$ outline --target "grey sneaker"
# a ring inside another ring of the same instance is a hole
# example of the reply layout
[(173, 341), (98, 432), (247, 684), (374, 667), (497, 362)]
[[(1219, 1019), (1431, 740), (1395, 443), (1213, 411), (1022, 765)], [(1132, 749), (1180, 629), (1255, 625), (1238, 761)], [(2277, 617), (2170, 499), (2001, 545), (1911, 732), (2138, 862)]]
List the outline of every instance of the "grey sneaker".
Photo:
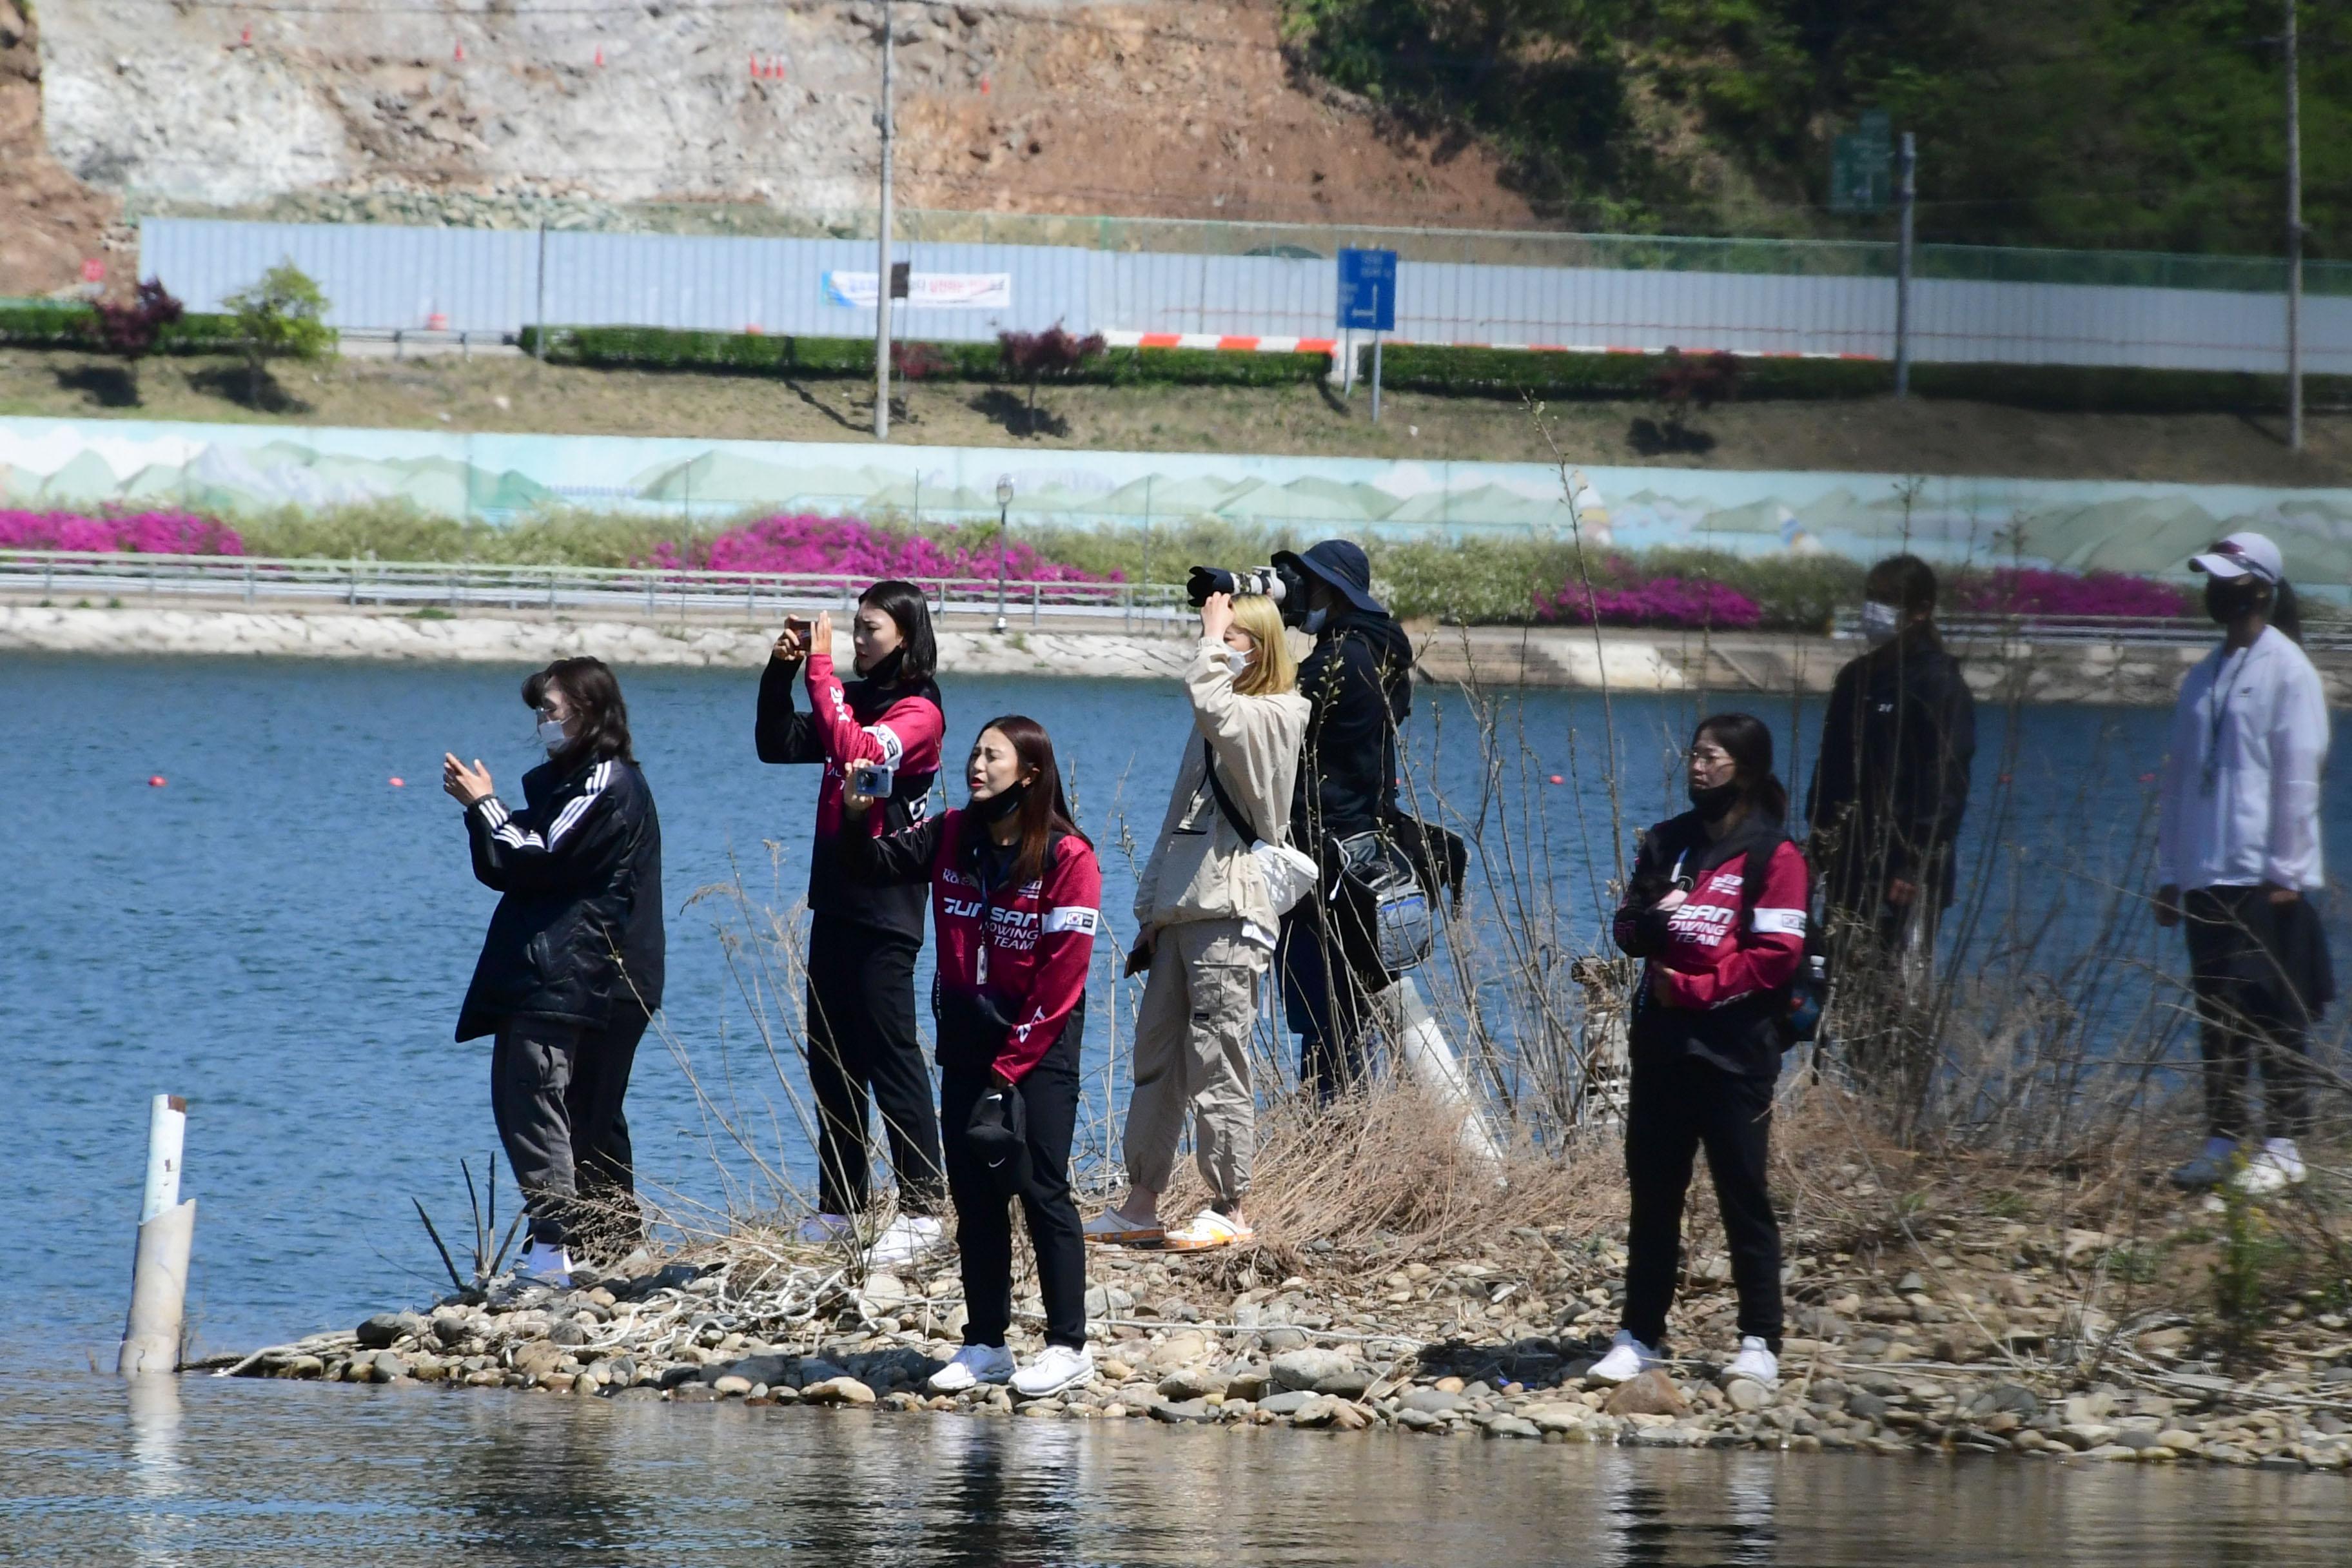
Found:
[(2201, 1191), (2217, 1187), (2231, 1180), (2238, 1168), (2239, 1146), (2234, 1141), (2210, 1137), (2198, 1154), (2173, 1171), (2169, 1178), (2175, 1185), (2188, 1191)]

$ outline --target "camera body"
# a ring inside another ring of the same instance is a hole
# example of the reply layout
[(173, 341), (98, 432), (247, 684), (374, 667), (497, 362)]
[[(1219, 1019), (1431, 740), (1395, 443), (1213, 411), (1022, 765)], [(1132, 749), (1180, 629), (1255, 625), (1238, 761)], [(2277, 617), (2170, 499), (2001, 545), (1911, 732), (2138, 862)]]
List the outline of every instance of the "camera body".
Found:
[(1223, 593), (1234, 597), (1261, 596), (1272, 599), (1279, 607), (1282, 622), (1294, 626), (1302, 624), (1307, 614), (1307, 585), (1306, 578), (1293, 568), (1279, 564), (1231, 570), (1196, 564), (1191, 569), (1187, 584), (1188, 601), (1197, 608), (1213, 594)]

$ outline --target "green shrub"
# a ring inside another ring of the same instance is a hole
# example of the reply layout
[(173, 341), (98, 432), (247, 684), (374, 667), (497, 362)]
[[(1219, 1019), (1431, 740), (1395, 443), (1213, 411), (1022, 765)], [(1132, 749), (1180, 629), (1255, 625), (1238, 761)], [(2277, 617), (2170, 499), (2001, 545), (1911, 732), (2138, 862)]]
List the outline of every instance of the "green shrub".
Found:
[[(1919, 395), (2059, 411), (2172, 414), (2279, 409), (2284, 406), (2284, 378), (2276, 374), (2086, 366), (1937, 363), (1913, 365), (1912, 387)], [(1390, 389), (1462, 396), (1613, 401), (1650, 400), (1663, 357), (1658, 355), (1401, 345), (1384, 350), (1383, 385)], [(1740, 356), (1737, 396), (1740, 400), (1837, 400), (1883, 395), (1893, 392), (1894, 366), (1887, 361), (1767, 356)], [(2306, 399), (2320, 405), (2352, 402), (2352, 376), (2306, 376)], [(1360, 372), (1370, 376), (1368, 349)]]
[[(97, 313), (89, 305), (79, 303), (42, 302), (0, 305), (0, 345), (40, 349), (80, 349), (96, 347)], [(239, 336), (235, 321), (226, 315), (190, 313), (162, 328), (157, 337), (156, 352), (183, 354), (236, 353)]]
[[(875, 346), (870, 339), (732, 333), (629, 326), (589, 327), (551, 326), (544, 330), (549, 362), (596, 367), (712, 371), (811, 378), (871, 378)], [(1328, 373), (1330, 356), (1319, 353), (1244, 354), (1202, 350), (1108, 349), (1059, 379), (1080, 384), (1272, 385), (1315, 382)], [(922, 379), (992, 384), (1010, 382), (998, 342), (908, 342), (904, 351), (922, 350), (927, 365)], [(533, 326), (517, 336), (525, 353), (537, 354), (542, 330)]]
[(330, 304), (316, 282), (288, 260), (268, 269), (258, 280), (224, 300), (234, 320), (237, 349), (247, 363), (249, 400), (259, 405), (267, 362), (273, 359), (317, 360), (332, 353), (338, 337), (321, 320)]

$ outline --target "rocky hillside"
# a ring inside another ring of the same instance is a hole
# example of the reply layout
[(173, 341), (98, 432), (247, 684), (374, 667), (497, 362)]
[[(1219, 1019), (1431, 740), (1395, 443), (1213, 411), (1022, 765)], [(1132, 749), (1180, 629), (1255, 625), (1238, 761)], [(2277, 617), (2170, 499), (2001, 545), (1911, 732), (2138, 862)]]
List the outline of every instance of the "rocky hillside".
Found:
[[(656, 0), (604, 10), (362, 0), (334, 7), (241, 9), (220, 0), (41, 0), (36, 36), (18, 0), (0, 0), (0, 205), (23, 205), (32, 222), (0, 240), (0, 295), (73, 285), (116, 204), (307, 216), (351, 210), (458, 213), (466, 222), (526, 221), (549, 201), (759, 203), (804, 211), (864, 207), (873, 200), (879, 13), (873, 0), (796, 0), (759, 7)], [(898, 15), (903, 202), (962, 209), (1487, 226), (1526, 225), (1529, 209), (1499, 184), (1493, 156), (1385, 122), (1358, 101), (1299, 74), (1284, 52), (1277, 0), (899, 0)]]

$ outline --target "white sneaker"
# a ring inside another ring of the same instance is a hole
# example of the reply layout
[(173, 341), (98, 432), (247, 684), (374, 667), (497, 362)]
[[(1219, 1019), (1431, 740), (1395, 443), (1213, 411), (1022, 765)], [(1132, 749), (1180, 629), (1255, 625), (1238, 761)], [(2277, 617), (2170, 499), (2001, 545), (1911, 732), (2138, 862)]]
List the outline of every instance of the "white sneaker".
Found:
[(1096, 1367), (1090, 1351), (1050, 1344), (1039, 1357), (1012, 1375), (1013, 1390), (1027, 1398), (1042, 1398), (1055, 1394), (1074, 1385), (1092, 1380)]
[(1004, 1384), (1013, 1376), (1014, 1362), (1008, 1347), (966, 1345), (960, 1349), (949, 1363), (928, 1380), (928, 1386), (935, 1393), (951, 1394), (968, 1390), (982, 1383)]
[(1759, 1384), (1768, 1389), (1778, 1388), (1778, 1359), (1761, 1337), (1744, 1336), (1738, 1352), (1728, 1365), (1724, 1368), (1722, 1375), (1725, 1380), (1746, 1379)]
[(2307, 1180), (2308, 1171), (2293, 1139), (2270, 1139), (2246, 1161), (2245, 1167), (2235, 1179), (2239, 1191), (2252, 1194), (2272, 1194)]
[(885, 1269), (906, 1266), (940, 1248), (946, 1243), (942, 1225), (938, 1219), (920, 1215), (901, 1215), (882, 1231), (868, 1257), (868, 1268)]
[(1658, 1352), (1636, 1340), (1628, 1331), (1621, 1329), (1614, 1334), (1610, 1351), (1588, 1371), (1588, 1377), (1612, 1384), (1622, 1384), (1662, 1363)]
[(562, 1289), (570, 1289), (572, 1265), (566, 1247), (551, 1247), (533, 1241), (528, 1247), (515, 1271), (517, 1280)]
[(838, 1214), (820, 1213), (802, 1221), (795, 1232), (796, 1239), (803, 1244), (818, 1246), (831, 1245), (854, 1237), (855, 1226), (848, 1217)]

